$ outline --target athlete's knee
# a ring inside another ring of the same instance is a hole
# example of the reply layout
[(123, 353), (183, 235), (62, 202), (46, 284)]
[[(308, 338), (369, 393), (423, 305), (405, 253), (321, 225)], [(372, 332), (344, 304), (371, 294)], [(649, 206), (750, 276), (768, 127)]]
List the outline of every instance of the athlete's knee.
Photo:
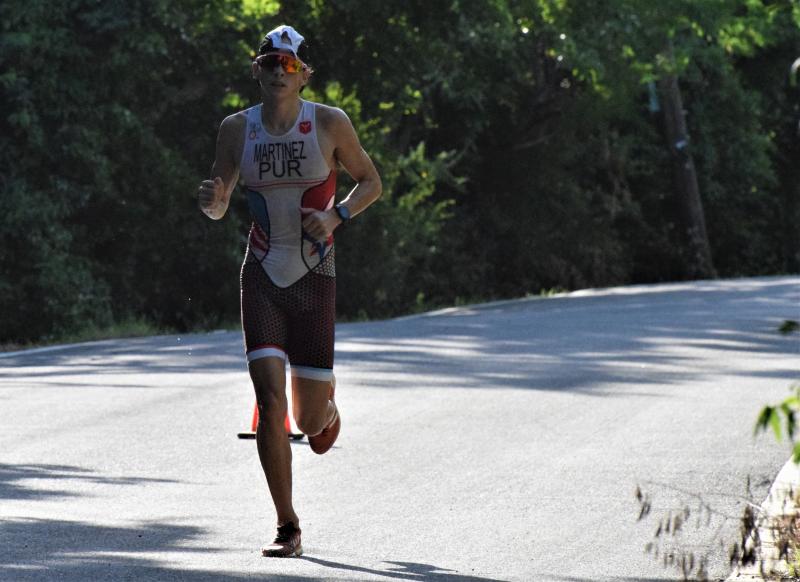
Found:
[(267, 421), (282, 422), (287, 412), (287, 401), (285, 389), (284, 362), (278, 358), (265, 357), (249, 361), (249, 369), (255, 392), (259, 411), (259, 418)]
[(325, 427), (328, 418), (327, 407), (324, 411), (316, 412), (301, 411), (295, 414), (295, 421), (299, 430), (303, 433), (309, 436), (314, 436), (320, 433)]
[(259, 412), (259, 421), (284, 423), (283, 422), (288, 410), (288, 403), (285, 394), (276, 393), (270, 390), (260, 390), (257, 396), (257, 404)]

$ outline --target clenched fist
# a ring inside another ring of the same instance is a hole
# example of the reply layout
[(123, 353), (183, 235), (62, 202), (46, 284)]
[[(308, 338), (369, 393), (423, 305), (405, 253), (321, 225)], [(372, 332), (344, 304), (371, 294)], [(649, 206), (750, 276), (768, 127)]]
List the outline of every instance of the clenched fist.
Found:
[(219, 214), (220, 206), (224, 204), (225, 188), (223, 180), (219, 177), (216, 177), (212, 180), (203, 180), (198, 191), (198, 204), (200, 209), (207, 215), (212, 218), (219, 218)]
[(303, 217), (302, 227), (305, 233), (313, 239), (317, 241), (323, 241), (327, 240), (341, 221), (337, 214), (329, 210), (319, 210), (312, 208), (299, 208)]

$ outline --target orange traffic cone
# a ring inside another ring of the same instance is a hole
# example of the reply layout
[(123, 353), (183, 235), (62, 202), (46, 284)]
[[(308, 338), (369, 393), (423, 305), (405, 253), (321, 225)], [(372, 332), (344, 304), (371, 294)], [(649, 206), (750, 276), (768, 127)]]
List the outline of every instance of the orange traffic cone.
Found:
[[(251, 431), (247, 432), (241, 432), (237, 434), (237, 437), (241, 439), (255, 439), (258, 425), (259, 417), (258, 405), (256, 403), (254, 407), (251, 425)], [(292, 430), (288, 411), (284, 422), (284, 426), (288, 437), (294, 440), (299, 440), (304, 437), (304, 433), (294, 433)]]

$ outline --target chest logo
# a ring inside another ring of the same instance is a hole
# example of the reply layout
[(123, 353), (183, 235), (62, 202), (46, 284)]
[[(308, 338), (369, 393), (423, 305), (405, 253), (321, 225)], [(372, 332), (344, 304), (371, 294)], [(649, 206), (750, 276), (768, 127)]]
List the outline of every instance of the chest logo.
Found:
[(311, 131), (312, 127), (312, 125), (310, 121), (304, 121), (299, 124), (299, 129), (302, 134), (307, 134)]

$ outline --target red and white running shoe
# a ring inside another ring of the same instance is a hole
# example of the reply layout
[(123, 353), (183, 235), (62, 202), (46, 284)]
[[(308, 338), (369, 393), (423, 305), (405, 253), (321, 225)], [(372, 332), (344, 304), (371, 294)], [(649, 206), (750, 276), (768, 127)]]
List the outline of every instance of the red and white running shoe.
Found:
[(276, 537), (272, 543), (264, 546), (261, 551), (263, 557), (292, 557), (302, 555), (301, 536), (301, 530), (295, 526), (293, 522), (290, 522), (278, 527)]

